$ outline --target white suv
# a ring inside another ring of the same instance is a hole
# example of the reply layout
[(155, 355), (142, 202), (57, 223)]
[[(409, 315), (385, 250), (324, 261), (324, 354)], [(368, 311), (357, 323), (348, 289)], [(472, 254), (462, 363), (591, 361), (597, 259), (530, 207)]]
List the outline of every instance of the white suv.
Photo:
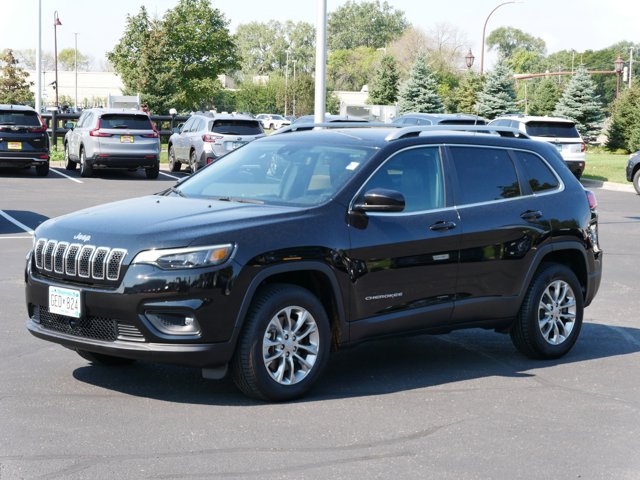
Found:
[(291, 124), (290, 120), (287, 119), (281, 115), (273, 114), (259, 114), (255, 117), (262, 122), (263, 128), (267, 129), (276, 130), (282, 128), (283, 126), (287, 126)]
[(573, 173), (579, 179), (584, 171), (586, 146), (573, 121), (560, 117), (513, 115), (503, 115), (491, 121), (489, 125), (515, 128), (527, 134), (531, 139), (543, 141), (553, 144), (561, 155), (567, 165)]

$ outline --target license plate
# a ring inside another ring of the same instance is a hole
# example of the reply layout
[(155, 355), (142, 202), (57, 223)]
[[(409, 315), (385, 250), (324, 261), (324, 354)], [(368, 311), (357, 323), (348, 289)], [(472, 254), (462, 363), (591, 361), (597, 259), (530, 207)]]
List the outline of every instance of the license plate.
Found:
[(228, 142), (227, 145), (227, 149), (229, 150), (233, 150), (245, 144), (247, 142), (242, 142), (242, 141), (240, 142)]
[(120, 142), (123, 143), (134, 143), (134, 136), (122, 135), (120, 137)]
[(9, 151), (10, 150), (22, 150), (22, 142), (9, 142), (7, 143)]
[(80, 318), (81, 314), (81, 308), (80, 291), (78, 290), (52, 286), (49, 286), (49, 311), (52, 313), (76, 318)]

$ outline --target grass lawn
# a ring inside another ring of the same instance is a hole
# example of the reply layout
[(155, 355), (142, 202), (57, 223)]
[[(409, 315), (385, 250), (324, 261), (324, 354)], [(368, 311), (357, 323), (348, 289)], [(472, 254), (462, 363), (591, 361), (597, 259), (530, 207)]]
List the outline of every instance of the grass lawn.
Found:
[(582, 174), (586, 178), (596, 180), (627, 184), (625, 170), (629, 156), (628, 154), (595, 153), (587, 152), (585, 172)]

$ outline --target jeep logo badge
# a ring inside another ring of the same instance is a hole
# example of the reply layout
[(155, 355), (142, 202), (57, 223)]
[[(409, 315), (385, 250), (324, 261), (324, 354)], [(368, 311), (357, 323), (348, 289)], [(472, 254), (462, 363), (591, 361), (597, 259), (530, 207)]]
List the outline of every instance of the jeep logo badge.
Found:
[(82, 241), (86, 243), (87, 242), (91, 239), (91, 235), (86, 235), (81, 233), (77, 233), (73, 238), (74, 240), (78, 240)]

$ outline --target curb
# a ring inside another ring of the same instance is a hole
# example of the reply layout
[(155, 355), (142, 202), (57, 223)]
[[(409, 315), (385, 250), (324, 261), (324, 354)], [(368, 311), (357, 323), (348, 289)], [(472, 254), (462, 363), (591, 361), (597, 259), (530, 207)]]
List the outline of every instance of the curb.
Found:
[(636, 194), (634, 187), (630, 184), (623, 184), (611, 182), (606, 182), (595, 180), (583, 178), (580, 180), (584, 187), (614, 191), (626, 192)]

